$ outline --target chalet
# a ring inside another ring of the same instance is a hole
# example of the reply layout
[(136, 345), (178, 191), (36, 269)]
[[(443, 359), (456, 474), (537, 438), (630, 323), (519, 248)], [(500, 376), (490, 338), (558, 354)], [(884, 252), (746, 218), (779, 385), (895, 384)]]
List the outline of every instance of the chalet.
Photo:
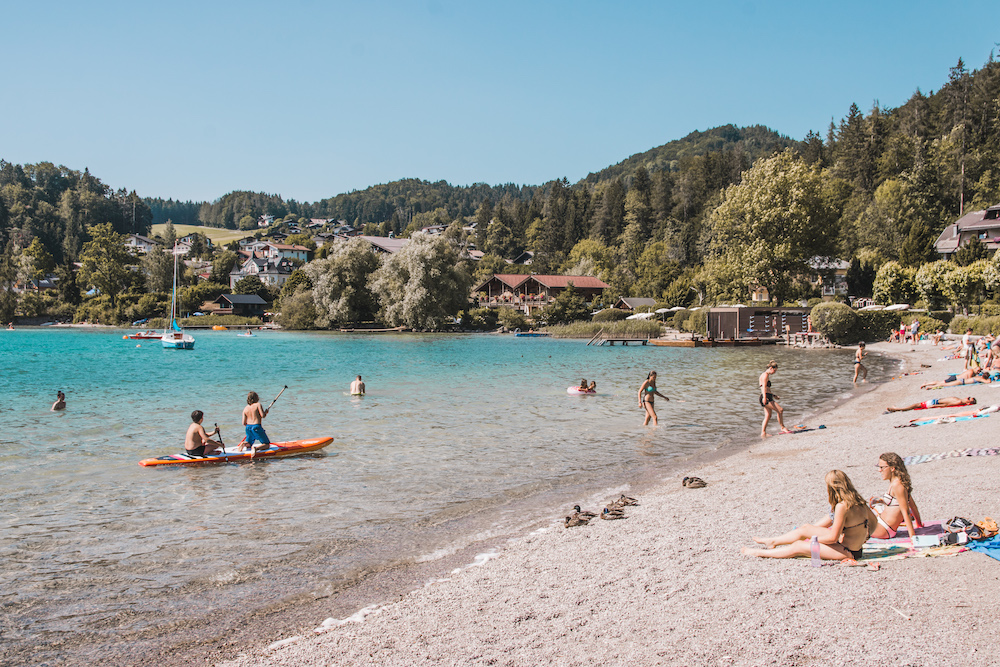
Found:
[(772, 307), (713, 307), (708, 312), (708, 337), (712, 339), (731, 340), (753, 338), (778, 338), (790, 333), (791, 335), (809, 332), (809, 318), (810, 308)]
[(235, 288), (236, 283), (243, 278), (253, 275), (257, 276), (264, 284), (281, 288), (296, 267), (286, 258), (270, 258), (254, 255), (233, 268), (229, 275), (230, 288)]
[(492, 308), (504, 306), (511, 307), (529, 314), (534, 310), (547, 306), (560, 293), (572, 284), (577, 292), (588, 302), (592, 302), (611, 286), (596, 278), (589, 276), (580, 276), (493, 274), (472, 288), (473, 299), (477, 301), (479, 307), (488, 307)]
[(639, 308), (651, 308), (655, 306), (656, 300), (652, 298), (618, 297), (619, 298), (612, 307), (616, 309), (634, 311)]
[(995, 252), (1000, 246), (1000, 204), (996, 204), (983, 210), (970, 212), (962, 216), (954, 223), (945, 228), (935, 243), (936, 252), (940, 254), (943, 259), (948, 259), (961, 247), (974, 238), (982, 242), (991, 253)]
[(534, 252), (530, 251), (524, 251), (519, 255), (512, 260), (508, 262), (512, 264), (525, 265), (529, 265), (533, 262)]
[(833, 258), (816, 256), (812, 258), (808, 263), (810, 270), (809, 280), (810, 284), (819, 289), (823, 297), (830, 296), (846, 295), (848, 290), (846, 279), (847, 272), (850, 266), (849, 262)]
[(255, 294), (248, 295), (228, 294), (223, 294), (214, 303), (218, 305), (214, 312), (220, 314), (230, 314), (240, 316), (263, 316), (268, 303), (261, 297)]
[(126, 240), (125, 244), (127, 248), (138, 254), (145, 254), (155, 249), (158, 245), (155, 241), (144, 236), (136, 234), (130, 234)]
[(420, 232), (428, 235), (435, 236), (443, 234), (447, 228), (447, 225), (432, 225), (423, 227), (419, 230)]
[(258, 217), (258, 227), (267, 227), (274, 222), (275, 218), (273, 215), (265, 214)]
[[(186, 243), (190, 247), (194, 242), (194, 238), (195, 234), (193, 233), (178, 239), (178, 243)], [(210, 238), (204, 234), (198, 234), (201, 236), (205, 246), (210, 249), (214, 246)]]

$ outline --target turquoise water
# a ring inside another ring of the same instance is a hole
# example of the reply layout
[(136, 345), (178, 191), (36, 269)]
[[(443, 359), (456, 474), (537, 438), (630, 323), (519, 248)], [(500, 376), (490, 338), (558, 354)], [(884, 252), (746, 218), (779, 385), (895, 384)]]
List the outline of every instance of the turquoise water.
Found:
[[(231, 332), (197, 332), (194, 351), (163, 350), (157, 341), (124, 341), (120, 330), (26, 329), (0, 333), (0, 413), (5, 427), (0, 437), (0, 573), (7, 584), (0, 591), (0, 643), (10, 655), (60, 660), (122, 660), (124, 637), (131, 648), (163, 646), (166, 633), (237, 619), (246, 609), (263, 608), (304, 592), (322, 596), (381, 566), (438, 558), (483, 537), (513, 533), (555, 511), (544, 502), (588, 495), (661, 470), (698, 451), (759, 433), (756, 378), (771, 357), (782, 363), (773, 383), (791, 423), (850, 389), (852, 351), (800, 351), (771, 348), (709, 349), (586, 346), (585, 341), (518, 338), (492, 335), (353, 335), (264, 332), (250, 339)], [(323, 453), (246, 465), (148, 469), (137, 466), (139, 459), (180, 451), (192, 409), (204, 410), (206, 426), (218, 422), (228, 445), (241, 439), (240, 415), (248, 389), (258, 391), (265, 405), (288, 384), (264, 424), (273, 442), (328, 435), (336, 439)], [(675, 400), (657, 403), (661, 427), (644, 429), (635, 391), (651, 368), (659, 372), (659, 391)], [(566, 395), (582, 376), (598, 382), (597, 396)], [(361, 399), (345, 395), (356, 374), (363, 374), (369, 394)], [(894, 365), (870, 355), (872, 378), (888, 375)], [(68, 394), (66, 412), (49, 411), (58, 389)]]

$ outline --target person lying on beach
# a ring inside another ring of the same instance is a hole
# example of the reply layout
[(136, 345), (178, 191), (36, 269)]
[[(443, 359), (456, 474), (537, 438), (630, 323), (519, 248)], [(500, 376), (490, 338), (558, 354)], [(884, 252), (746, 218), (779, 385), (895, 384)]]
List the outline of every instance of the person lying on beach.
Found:
[(877, 525), (871, 536), (877, 538), (892, 538), (896, 536), (900, 524), (904, 522), (911, 541), (915, 536), (915, 529), (923, 526), (917, 506), (912, 497), (912, 484), (907, 469), (898, 453), (882, 453), (878, 461), (877, 468), (883, 480), (889, 481), (889, 488), (881, 498), (873, 497), (870, 501), (871, 508), (876, 515)]
[(977, 403), (976, 399), (972, 397), (961, 398), (957, 397), (943, 397), (945, 398), (934, 399), (918, 403), (903, 407), (888, 407), (886, 412), (895, 412), (927, 409), (932, 408), (957, 407), (972, 405)]
[(828, 560), (861, 559), (863, 546), (877, 526), (877, 519), (869, 506), (857, 491), (846, 474), (839, 470), (831, 470), (825, 477), (831, 513), (814, 524), (805, 524), (783, 535), (769, 538), (753, 537), (754, 541), (767, 547), (762, 549), (744, 547), (741, 552), (746, 555), (771, 558), (790, 558), (800, 556), (810, 556), (815, 546), (821, 559)]
[(990, 376), (985, 377), (982, 375), (974, 375), (973, 377), (967, 378), (958, 378), (951, 380), (923, 383), (920, 388), (923, 389), (929, 389), (937, 387), (956, 386), (970, 385), (980, 383), (989, 384), (993, 381)]
[[(201, 410), (196, 410), (191, 413), (192, 422), (187, 431), (185, 441), (185, 453), (194, 456), (203, 456), (220, 451), (221, 443), (211, 440), (202, 425), (204, 415)], [(217, 426), (212, 435), (219, 434), (219, 429)]]
[(761, 393), (758, 398), (759, 404), (764, 408), (765, 414), (762, 425), (761, 438), (767, 437), (766, 429), (769, 423), (771, 416), (773, 410), (776, 413), (781, 433), (790, 433), (791, 431), (784, 426), (783, 419), (783, 409), (777, 402), (778, 396), (770, 392), (771, 385), (770, 378), (776, 371), (779, 366), (775, 360), (771, 360), (763, 373), (759, 376), (759, 388)]
[(50, 411), (58, 411), (62, 410), (66, 408), (65, 395), (60, 389), (57, 393), (57, 400), (53, 404)]
[(242, 422), (245, 427), (245, 439), (240, 444), (238, 450), (243, 451), (249, 448), (251, 452), (251, 459), (255, 457), (257, 451), (270, 447), (270, 442), (267, 435), (262, 426), (262, 420), (267, 416), (268, 410), (261, 408), (258, 395), (255, 391), (249, 391), (247, 399), (247, 405), (242, 412)]

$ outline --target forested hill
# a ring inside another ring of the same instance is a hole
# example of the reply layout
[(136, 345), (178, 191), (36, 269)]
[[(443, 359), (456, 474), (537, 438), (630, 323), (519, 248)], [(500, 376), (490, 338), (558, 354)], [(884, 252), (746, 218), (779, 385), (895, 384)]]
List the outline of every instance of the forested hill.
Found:
[(802, 143), (783, 136), (767, 127), (759, 125), (742, 128), (730, 124), (703, 131), (695, 131), (682, 138), (634, 155), (614, 165), (589, 174), (579, 184), (596, 185), (621, 177), (629, 179), (638, 167), (643, 167), (650, 172), (663, 170), (680, 171), (685, 160), (710, 154), (729, 155), (735, 158), (733, 162), (751, 164), (759, 158), (770, 155), (785, 149), (799, 147)]

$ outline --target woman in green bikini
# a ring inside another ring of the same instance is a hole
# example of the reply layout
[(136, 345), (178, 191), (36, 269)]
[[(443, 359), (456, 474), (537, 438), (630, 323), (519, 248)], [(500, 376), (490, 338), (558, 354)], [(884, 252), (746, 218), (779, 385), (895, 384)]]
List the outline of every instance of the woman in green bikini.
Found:
[(657, 416), (654, 409), (654, 396), (659, 396), (665, 400), (670, 399), (656, 390), (656, 371), (650, 371), (645, 380), (639, 389), (638, 394), (639, 407), (644, 408), (645, 412), (644, 426), (648, 425), (651, 419), (654, 426), (658, 425)]

